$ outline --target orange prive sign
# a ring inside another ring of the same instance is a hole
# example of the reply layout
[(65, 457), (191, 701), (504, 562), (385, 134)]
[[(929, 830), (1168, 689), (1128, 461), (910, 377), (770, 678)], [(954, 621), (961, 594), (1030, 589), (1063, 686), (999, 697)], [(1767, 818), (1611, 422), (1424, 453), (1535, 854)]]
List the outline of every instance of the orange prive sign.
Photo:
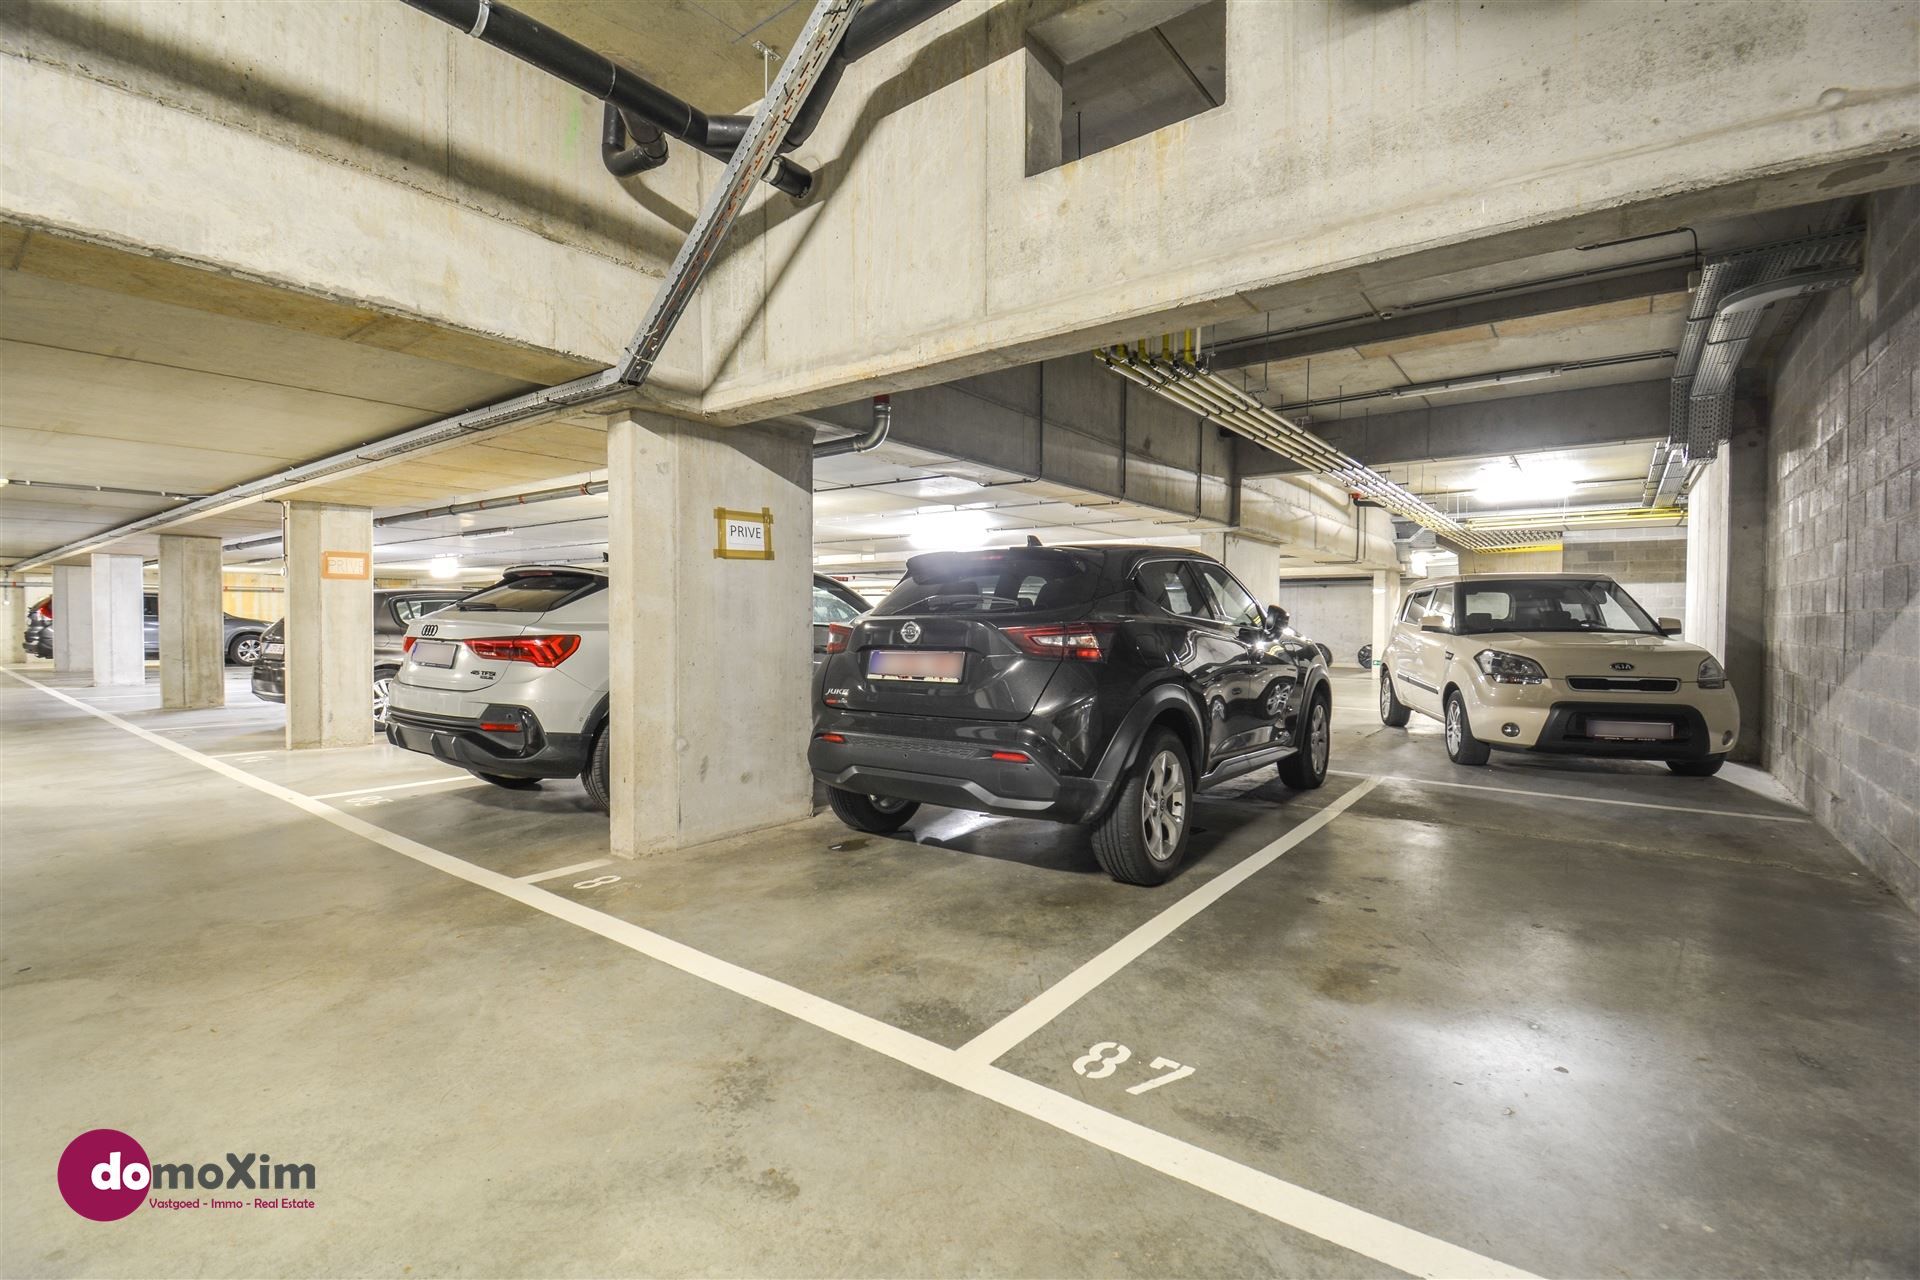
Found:
[(321, 564), (321, 577), (325, 579), (370, 579), (370, 554), (363, 552), (337, 551), (322, 551)]

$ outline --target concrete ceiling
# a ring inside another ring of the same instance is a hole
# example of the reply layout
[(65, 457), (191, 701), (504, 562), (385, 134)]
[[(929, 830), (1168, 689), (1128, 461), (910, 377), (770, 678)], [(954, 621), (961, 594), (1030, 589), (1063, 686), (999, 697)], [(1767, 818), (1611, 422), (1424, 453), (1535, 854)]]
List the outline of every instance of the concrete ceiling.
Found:
[(1387, 464), (1380, 471), (1453, 516), (1472, 516), (1531, 509), (1622, 504), (1638, 505), (1656, 441), (1648, 440), (1578, 448), (1531, 450), (1434, 462)]
[(783, 55), (791, 48), (813, 7), (809, 0), (518, 0), (515, 8), (636, 71), (709, 114), (737, 113), (763, 96), (763, 57), (753, 46), (757, 40)]
[[(1612, 244), (1582, 245), (1464, 271), (1407, 279), (1360, 270), (1330, 277), (1313, 297), (1207, 330), (1203, 341), (1221, 352), (1216, 364), (1262, 400), (1304, 421), (1337, 420), (1367, 414), (1670, 377), (1679, 339), (1691, 297), (1685, 286), (1687, 271), (1699, 258), (1837, 227), (1845, 220), (1844, 202), (1828, 202), (1720, 220)], [(1492, 373), (1564, 365), (1591, 365), (1533, 381), (1392, 397), (1372, 394), (1427, 383), (1465, 380)], [(1418, 316), (1444, 317), (1473, 312), (1473, 323), (1421, 325)], [(1287, 358), (1247, 362), (1243, 354), (1280, 348)], [(1558, 297), (1570, 301), (1564, 308), (1544, 307)], [(1651, 354), (1653, 358), (1595, 364)]]

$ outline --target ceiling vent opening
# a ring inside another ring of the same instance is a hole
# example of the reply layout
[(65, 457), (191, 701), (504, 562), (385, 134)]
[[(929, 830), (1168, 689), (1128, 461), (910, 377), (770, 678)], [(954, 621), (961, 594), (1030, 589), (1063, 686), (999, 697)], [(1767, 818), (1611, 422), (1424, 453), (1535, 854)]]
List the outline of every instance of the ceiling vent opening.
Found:
[(1027, 75), (1027, 171), (1030, 176), (1090, 156), (1224, 105), (1226, 98), (1226, 0), (1144, 0), (1133, 4), (1085, 4), (1041, 23), (1029, 32)]

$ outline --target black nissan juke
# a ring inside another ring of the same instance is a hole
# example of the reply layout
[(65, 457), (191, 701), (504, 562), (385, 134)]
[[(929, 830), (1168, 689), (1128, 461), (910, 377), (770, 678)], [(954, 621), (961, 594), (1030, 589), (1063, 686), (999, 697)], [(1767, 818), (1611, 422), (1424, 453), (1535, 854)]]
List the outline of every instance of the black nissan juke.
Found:
[(1175, 872), (1185, 851), (1194, 792), (1271, 764), (1291, 788), (1318, 788), (1327, 771), (1331, 700), (1326, 668), (1314, 643), (1287, 634), (1285, 611), (1265, 608), (1217, 561), (1196, 553), (1149, 547), (1032, 547), (914, 556), (897, 588), (866, 617), (833, 629), (814, 687), (816, 713), (808, 760), (838, 818), (858, 830), (885, 834), (902, 828), (922, 803), (1008, 816), (1090, 824), (1097, 861), (1116, 880), (1160, 884)]

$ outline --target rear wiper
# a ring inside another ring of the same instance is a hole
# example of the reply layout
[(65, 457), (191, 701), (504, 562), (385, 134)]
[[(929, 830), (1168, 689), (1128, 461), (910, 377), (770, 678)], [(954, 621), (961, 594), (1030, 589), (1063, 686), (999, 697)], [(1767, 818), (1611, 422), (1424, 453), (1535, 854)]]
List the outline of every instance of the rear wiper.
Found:
[(494, 604), (485, 602), (478, 603), (462, 602), (456, 606), (461, 611), (465, 612), (478, 611), (498, 611), (498, 606)]

